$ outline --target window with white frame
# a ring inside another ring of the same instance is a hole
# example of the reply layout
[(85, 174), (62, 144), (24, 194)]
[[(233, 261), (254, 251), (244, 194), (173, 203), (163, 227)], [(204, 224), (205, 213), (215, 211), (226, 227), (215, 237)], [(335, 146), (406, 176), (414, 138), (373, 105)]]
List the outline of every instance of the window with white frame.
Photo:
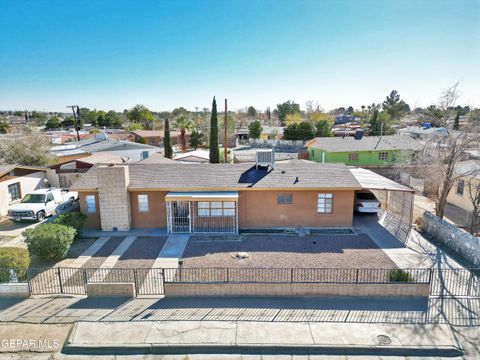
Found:
[(388, 152), (379, 152), (378, 155), (378, 159), (383, 161), (387, 161), (388, 159)]
[(139, 195), (138, 196), (138, 211), (141, 212), (148, 212), (149, 210), (148, 197), (149, 196), (145, 194), (141, 194)]
[(236, 212), (236, 207), (235, 202), (197, 202), (198, 214), (199, 217), (212, 216), (235, 216)]
[(87, 195), (85, 198), (85, 203), (86, 211), (88, 214), (92, 214), (96, 213), (96, 199), (95, 195)]
[(329, 193), (318, 193), (317, 202), (317, 213), (332, 213), (333, 205), (333, 194)]
[(21, 199), (20, 183), (18, 182), (16, 183), (15, 183), (8, 185), (8, 192), (10, 199), (10, 201), (14, 201), (20, 199)]

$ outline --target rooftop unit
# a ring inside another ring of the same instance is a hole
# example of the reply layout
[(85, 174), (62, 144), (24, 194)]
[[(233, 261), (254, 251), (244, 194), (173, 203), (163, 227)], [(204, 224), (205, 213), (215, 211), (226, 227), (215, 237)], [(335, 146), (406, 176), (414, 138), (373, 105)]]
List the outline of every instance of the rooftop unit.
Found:
[(271, 166), (272, 169), (274, 169), (275, 155), (275, 150), (273, 149), (262, 149), (256, 151), (256, 168), (258, 169), (259, 166), (266, 167)]

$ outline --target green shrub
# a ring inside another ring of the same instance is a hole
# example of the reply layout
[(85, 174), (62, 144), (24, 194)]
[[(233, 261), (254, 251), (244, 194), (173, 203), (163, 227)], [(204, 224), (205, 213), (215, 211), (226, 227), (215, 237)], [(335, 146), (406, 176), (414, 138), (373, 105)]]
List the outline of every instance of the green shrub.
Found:
[(24, 280), (26, 276), (26, 271), (30, 264), (30, 259), (28, 251), (24, 248), (12, 247), (0, 247), (0, 283), (7, 282), (10, 280), (10, 269), (15, 270), (19, 280)]
[(414, 280), (412, 276), (407, 272), (403, 270), (399, 269), (395, 270), (393, 270), (389, 272), (389, 281), (392, 282), (411, 282)]
[(52, 223), (42, 224), (32, 229), (26, 230), (23, 234), (26, 238), (29, 250), (32, 254), (36, 255), (45, 260), (53, 260), (55, 261), (64, 259), (76, 235), (76, 231), (73, 227)]
[(81, 233), (86, 221), (87, 216), (83, 214), (78, 211), (74, 211), (72, 212), (67, 212), (60, 215), (53, 221), (53, 223), (67, 226), (72, 227), (76, 230), (76, 238), (80, 237)]

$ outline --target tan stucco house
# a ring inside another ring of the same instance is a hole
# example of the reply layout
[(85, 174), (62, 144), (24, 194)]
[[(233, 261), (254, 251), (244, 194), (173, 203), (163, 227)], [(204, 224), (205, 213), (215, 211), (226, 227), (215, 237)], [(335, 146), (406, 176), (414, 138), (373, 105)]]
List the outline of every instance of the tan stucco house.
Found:
[(131, 164), (94, 166), (72, 185), (72, 189), (79, 192), (81, 211), (88, 216), (88, 227), (106, 230), (127, 230), (133, 228), (165, 228), (170, 233), (236, 233), (241, 229), (352, 227), (354, 192), (362, 187), (344, 164), (321, 164), (299, 160), (268, 165), (263, 167), (253, 163), (225, 164)]
[(468, 174), (462, 177), (457, 180), (448, 195), (447, 200), (448, 203), (455, 205), (467, 211), (473, 211), (473, 206), (469, 194), (471, 186), (472, 190), (472, 194), (474, 194), (475, 188), (480, 186), (480, 161), (476, 160), (467, 160), (457, 164), (455, 170), (456, 174)]

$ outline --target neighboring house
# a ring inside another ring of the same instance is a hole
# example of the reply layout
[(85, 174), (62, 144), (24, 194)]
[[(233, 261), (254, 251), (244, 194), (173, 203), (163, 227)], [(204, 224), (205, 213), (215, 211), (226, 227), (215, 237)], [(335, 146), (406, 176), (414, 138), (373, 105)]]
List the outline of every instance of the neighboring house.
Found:
[(284, 128), (280, 126), (264, 126), (263, 125), (262, 130), (260, 137), (261, 140), (266, 140), (270, 139), (271, 140), (281, 140), (283, 137)]
[(343, 115), (339, 115), (335, 116), (335, 125), (339, 124), (343, 124), (355, 122), (356, 120), (355, 116), (353, 115), (341, 114)]
[(254, 163), (225, 164), (131, 164), (93, 167), (71, 187), (79, 193), (81, 211), (88, 216), (87, 227), (108, 230), (127, 230), (131, 228), (166, 228), (169, 233), (236, 233), (241, 229), (352, 227), (354, 192), (362, 187), (344, 164), (319, 164), (307, 161), (294, 160), (269, 166), (260, 166)]
[(363, 166), (384, 166), (401, 164), (410, 161), (417, 152), (421, 150), (423, 146), (409, 136), (401, 135), (391, 135), (382, 137), (372, 136), (365, 136), (359, 139), (349, 136), (344, 138), (334, 137), (326, 137), (316, 138), (307, 143), (308, 153), (308, 159), (318, 162), (325, 163), (344, 163), (348, 165)]
[(57, 176), (57, 182), (51, 183), (52, 186), (63, 188), (69, 188), (72, 184), (75, 181), (84, 173), (96, 164), (120, 164), (125, 162), (128, 160), (115, 154), (107, 152), (99, 152), (92, 155), (68, 161), (57, 165), (51, 166)]
[[(149, 145), (157, 147), (163, 145), (164, 131), (158, 130), (137, 130), (130, 132), (134, 137), (134, 141), (140, 141), (140, 139), (144, 139), (145, 143)], [(180, 130), (170, 130), (171, 146), (179, 145), (181, 142)], [(186, 144), (188, 148), (189, 142), (190, 136), (188, 132), (185, 134)]]
[(47, 173), (48, 169), (35, 167), (12, 165), (0, 165), (0, 218), (6, 216), (10, 205), (20, 201), (25, 193), (27, 193), (36, 189), (45, 188), (47, 185)]
[(164, 154), (158, 153), (157, 153), (137, 163), (140, 164), (172, 164), (176, 162), (171, 159), (164, 157)]
[(131, 133), (134, 137), (134, 142), (144, 141), (146, 145), (147, 144), (153, 146), (160, 146), (161, 143), (164, 135), (164, 131), (154, 130), (136, 130), (131, 132)]
[(70, 160), (78, 158), (82, 156), (87, 156), (101, 152), (108, 152), (123, 158), (128, 162), (137, 162), (146, 158), (158, 152), (160, 148), (149, 145), (129, 141), (117, 140), (112, 140), (109, 138), (109, 134), (103, 133), (96, 135), (94, 139), (83, 140), (69, 143), (66, 145), (52, 147), (51, 152), (59, 157), (59, 163), (64, 163)]
[[(447, 200), (448, 203), (455, 205), (469, 212), (473, 210), (472, 200), (470, 199), (469, 184), (470, 183), (473, 189), (480, 186), (480, 161), (468, 160), (457, 164), (455, 168), (455, 174), (469, 174), (457, 180), (448, 195)], [(475, 189), (471, 192), (474, 194)]]
[(209, 152), (208, 150), (196, 149), (198, 150), (191, 151), (184, 153), (176, 154), (173, 160), (178, 162), (185, 163), (208, 163), (209, 161)]

